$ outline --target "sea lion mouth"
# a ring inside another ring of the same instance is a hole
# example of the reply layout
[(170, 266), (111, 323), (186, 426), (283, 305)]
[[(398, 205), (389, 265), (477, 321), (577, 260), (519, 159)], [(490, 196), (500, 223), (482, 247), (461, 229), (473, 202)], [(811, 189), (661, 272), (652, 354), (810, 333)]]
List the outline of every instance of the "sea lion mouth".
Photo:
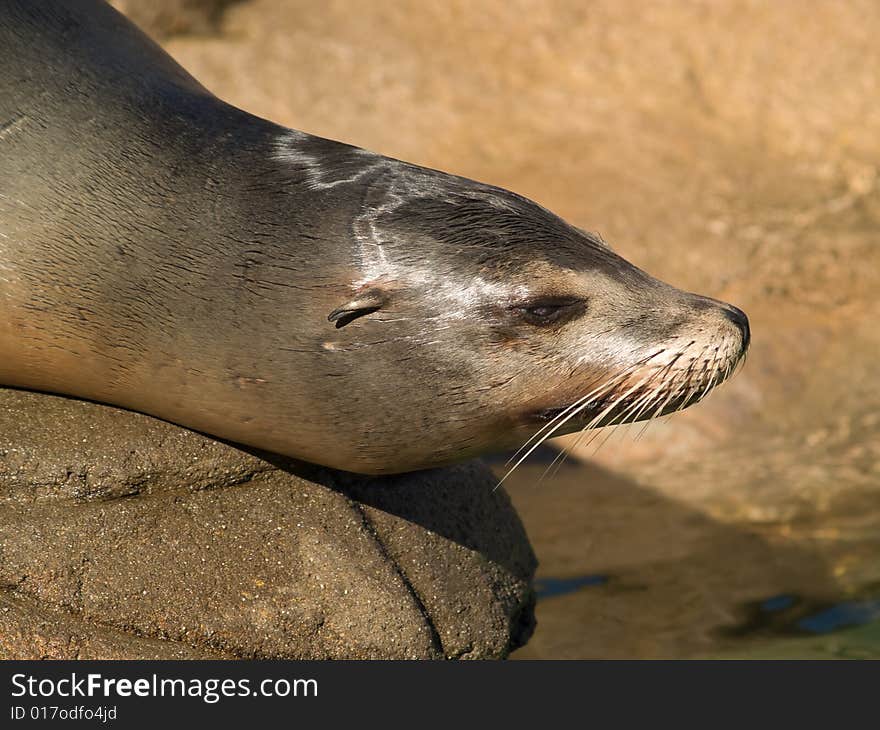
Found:
[[(652, 353), (629, 368), (609, 378), (585, 395), (565, 405), (545, 407), (531, 412), (529, 421), (539, 427), (508, 461), (512, 465), (498, 484), (502, 484), (526, 458), (548, 439), (578, 431), (584, 432), (605, 426), (628, 424), (650, 420), (679, 411), (701, 401), (716, 387), (730, 378), (744, 362), (747, 349), (746, 341), (732, 358), (719, 357), (719, 347), (709, 350), (705, 347), (687, 358), (688, 348), (695, 344), (692, 340), (688, 345), (669, 356), (665, 348)], [(559, 453), (563, 457), (567, 453), (565, 449)]]
[(560, 436), (573, 431), (640, 422), (675, 413), (701, 401), (718, 386), (730, 378), (745, 360), (747, 346), (725, 364), (718, 356), (718, 348), (708, 358), (704, 348), (698, 356), (684, 357), (687, 347), (665, 360), (661, 360), (666, 351), (662, 349), (644, 358), (634, 366), (609, 378), (601, 385), (575, 400), (538, 409), (529, 413), (529, 421), (542, 426), (541, 431)]
[(587, 423), (593, 428), (646, 421), (673, 413), (693, 405), (704, 397), (697, 393), (684, 393), (670, 397), (666, 395), (661, 396), (652, 388), (645, 388), (621, 397), (611, 394), (594, 399), (586, 404), (575, 401), (565, 405), (547, 408), (536, 411), (532, 414), (531, 420), (537, 423), (550, 423), (569, 416), (567, 422), (579, 430)]

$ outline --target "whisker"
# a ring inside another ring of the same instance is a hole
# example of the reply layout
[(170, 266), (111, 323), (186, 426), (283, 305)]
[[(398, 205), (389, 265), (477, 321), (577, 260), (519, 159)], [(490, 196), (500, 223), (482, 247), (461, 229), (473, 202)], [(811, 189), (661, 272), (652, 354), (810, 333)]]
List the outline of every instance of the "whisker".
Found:
[[(498, 483), (495, 488), (501, 485), (520, 464), (524, 461), (538, 448), (569, 421), (589, 406), (591, 401), (584, 398), (578, 400), (578, 405), (573, 409), (565, 409), (571, 412), (559, 422), (559, 419), (555, 419), (550, 423), (554, 426), (548, 430), (542, 429), (543, 435), (536, 441), (534, 436), (510, 458), (505, 465), (507, 465), (523, 452), (529, 444), (534, 441), (533, 445), (519, 458)], [(607, 387), (613, 387), (617, 380), (617, 379), (608, 382), (602, 389), (603, 391)], [(591, 399), (597, 397), (601, 392), (588, 397)], [(627, 375), (631, 373), (627, 371), (622, 375)]]
[[(642, 413), (658, 396), (658, 391), (649, 391), (643, 396), (636, 400), (633, 406), (624, 413), (619, 424), (612, 429), (611, 434), (599, 443), (593, 452), (593, 457), (597, 454), (599, 450), (605, 446), (619, 426), (625, 424), (629, 426), (636, 422)], [(631, 419), (628, 425), (627, 419)]]
[[(642, 437), (653, 420), (664, 410), (666, 406), (671, 400), (675, 392), (671, 387), (667, 387), (668, 394), (666, 400), (661, 403), (660, 407), (656, 410), (652, 416), (645, 420), (645, 423), (636, 436), (634, 441), (638, 441)], [(683, 356), (684, 352), (679, 352), (676, 356), (667, 366), (666, 371), (671, 370), (679, 359)], [(635, 423), (646, 411), (651, 404), (650, 400), (641, 411), (636, 416), (633, 420)], [(662, 397), (664, 391), (661, 389), (657, 392), (658, 400)]]
[(508, 465), (512, 461), (537, 438), (538, 438), (547, 430), (553, 427), (558, 420), (565, 418), (566, 421), (575, 414), (573, 412), (582, 404), (593, 398), (597, 397), (606, 389), (612, 386), (630, 374), (631, 370), (628, 369), (609, 380), (604, 381), (601, 385), (580, 398), (571, 405), (558, 414), (528, 439), (508, 460), (505, 465)]
[[(696, 402), (701, 402), (706, 397), (713, 387), (717, 373), (716, 372), (714, 366), (717, 356), (718, 349), (716, 346), (711, 362), (711, 373), (706, 386), (698, 398)], [(704, 370), (706, 364), (704, 362)]]
[[(628, 396), (651, 381), (657, 374), (656, 372), (651, 375), (643, 379), (618, 398), (607, 408), (595, 418), (585, 427), (584, 431), (592, 428), (599, 424), (609, 412)], [(592, 443), (601, 432), (597, 431), (587, 442), (587, 446)], [(598, 452), (598, 448), (606, 442), (608, 437), (606, 437), (597, 447), (594, 451), (593, 455)], [(613, 429), (609, 433), (613, 433)]]
[(547, 476), (553, 467), (557, 466), (553, 473), (554, 477), (559, 470), (567, 458), (572, 449), (568, 447), (563, 447), (548, 467), (544, 471), (539, 479), (538, 484), (540, 485)]
[[(581, 442), (589, 429), (585, 428), (580, 431), (579, 435), (574, 444), (570, 447), (565, 447), (544, 472), (539, 480), (539, 485), (554, 466), (556, 467), (552, 474), (555, 475), (560, 469), (569, 455), (578, 449)], [(618, 430), (617, 425), (608, 426), (610, 436)], [(641, 400), (641, 398), (636, 401), (637, 405)]]
[[(557, 431), (569, 420), (589, 406), (589, 400), (579, 406), (576, 410), (572, 411), (565, 420), (558, 424), (548, 431), (521, 456), (502, 478), (498, 483), (495, 488), (501, 485), (525, 459), (529, 456), (544, 442), (548, 439)], [(633, 386), (604, 409), (588, 424), (585, 430), (590, 428), (601, 421), (617, 404), (644, 384), (644, 378)], [(660, 352), (650, 356), (640, 363), (630, 368), (626, 372), (627, 376), (631, 374), (634, 370), (639, 365), (655, 356)]]
[[(561, 448), (540, 476), (539, 483), (558, 471), (572, 453), (595, 442), (594, 456), (618, 431), (626, 437), (635, 423), (646, 421), (633, 440), (639, 440), (653, 421), (657, 419), (673, 404), (669, 417), (680, 410), (704, 400), (718, 386), (733, 376), (744, 364), (745, 354), (721, 367), (720, 360), (730, 360), (726, 355), (722, 358), (720, 346), (705, 346), (689, 357), (686, 367), (676, 371), (676, 366), (697, 341), (691, 340), (675, 354), (669, 362), (655, 369), (628, 387), (624, 386), (643, 365), (667, 350), (662, 349), (647, 356), (618, 374), (607, 379), (554, 415), (534, 433), (525, 442), (505, 463), (509, 468), (495, 487), (502, 485), (518, 467), (538, 448), (591, 406), (602, 407), (582, 427), (572, 443)], [(624, 405), (631, 396), (633, 401)], [(617, 389), (624, 391), (615, 395)]]

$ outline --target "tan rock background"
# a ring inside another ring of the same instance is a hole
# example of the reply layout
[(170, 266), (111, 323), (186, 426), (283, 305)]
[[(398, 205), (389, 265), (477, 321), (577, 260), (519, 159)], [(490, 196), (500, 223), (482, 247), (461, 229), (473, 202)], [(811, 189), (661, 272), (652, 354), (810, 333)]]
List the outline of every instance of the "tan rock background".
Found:
[(705, 404), (648, 430), (644, 438), (616, 437), (595, 456), (604, 469), (567, 470), (536, 488), (542, 468), (525, 469), (510, 487), (548, 576), (600, 572), (620, 577), (616, 585), (642, 585), (641, 599), (614, 586), (586, 589), (538, 605), (542, 626), (525, 652), (532, 656), (685, 655), (725, 646), (716, 629), (742, 619), (742, 606), (780, 590), (829, 601), (877, 581), (880, 466), (878, 285), (880, 281), (880, 156), (880, 6), (869, 0), (667, 0), (344, 1), (258, 0), (224, 4), (206, 19), (201, 4), (120, 0), (206, 87), (245, 109), (300, 129), (504, 186), (533, 198), (580, 226), (600, 232), (622, 255), (675, 285), (731, 301), (750, 314), (754, 340), (746, 369)]

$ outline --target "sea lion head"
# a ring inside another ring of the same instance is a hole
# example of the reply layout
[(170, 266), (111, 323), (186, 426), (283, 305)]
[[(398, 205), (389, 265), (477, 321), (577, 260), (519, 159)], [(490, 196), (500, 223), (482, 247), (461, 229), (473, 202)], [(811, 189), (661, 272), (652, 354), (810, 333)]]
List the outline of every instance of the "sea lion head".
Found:
[(351, 236), (358, 263), (349, 274), (350, 299), (330, 311), (324, 348), (343, 366), (352, 416), (361, 427), (357, 448), (367, 470), (408, 460), (415, 469), (519, 445), (541, 433), (543, 438), (604, 425), (645, 420), (693, 405), (730, 376), (750, 345), (746, 314), (729, 304), (680, 290), (651, 276), (612, 251), (600, 237), (576, 228), (531, 200), (510, 191), (380, 157), (358, 175), (363, 202), (352, 221)]

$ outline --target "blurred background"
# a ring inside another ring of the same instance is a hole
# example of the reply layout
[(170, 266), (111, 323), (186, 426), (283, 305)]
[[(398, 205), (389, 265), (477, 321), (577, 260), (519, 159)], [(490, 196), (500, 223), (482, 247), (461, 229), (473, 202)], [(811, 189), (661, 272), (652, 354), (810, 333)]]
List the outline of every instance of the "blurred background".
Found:
[(515, 655), (522, 658), (653, 657), (880, 657), (880, 156), (880, 6), (872, 0), (435, 0), (119, 0), (115, 2), (209, 89), (237, 106), (288, 126), (508, 188), (534, 199), (579, 227), (598, 232), (627, 259), (678, 287), (733, 302), (750, 315), (754, 342), (744, 370), (701, 405), (648, 428), (618, 429), (601, 448), (580, 446), (555, 474), (541, 477), (555, 454), (550, 448), (505, 482), (540, 557), (538, 628), (530, 644)]

